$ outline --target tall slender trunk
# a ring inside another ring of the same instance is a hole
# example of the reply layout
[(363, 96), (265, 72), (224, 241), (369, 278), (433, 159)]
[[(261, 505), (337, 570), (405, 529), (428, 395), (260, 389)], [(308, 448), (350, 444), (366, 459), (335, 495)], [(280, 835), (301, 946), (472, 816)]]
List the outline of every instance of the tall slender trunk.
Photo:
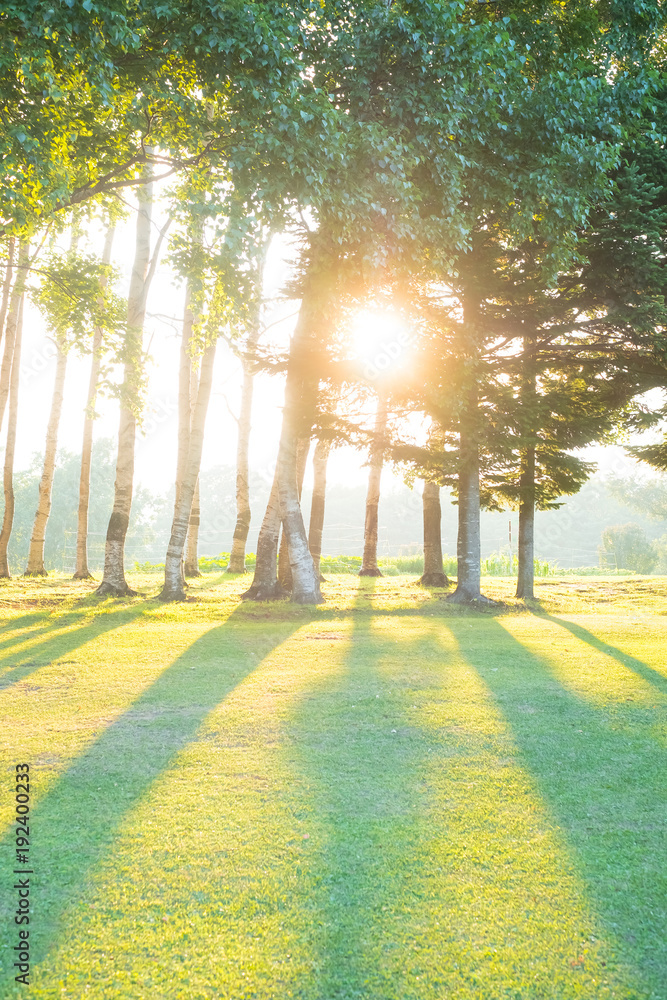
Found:
[(313, 458), (313, 487), (309, 526), (308, 542), (316, 574), (321, 582), (323, 582), (320, 567), (325, 510), (327, 465), (331, 447), (331, 441), (327, 439), (319, 439), (316, 445)]
[(3, 476), (4, 498), (4, 512), (2, 526), (0, 530), (0, 578), (10, 578), (8, 560), (8, 547), (13, 525), (15, 502), (13, 483), (13, 472), (17, 424), (20, 363), (23, 317), (25, 276), (28, 264), (28, 244), (22, 241), (19, 250), (19, 267), (24, 268), (17, 279), (20, 284), (21, 293), (14, 312), (10, 312), (8, 323), (8, 341), (10, 333), (9, 322), (12, 326), (11, 337), (13, 348), (9, 385), (9, 412)]
[(233, 537), (232, 547), (227, 573), (245, 573), (245, 551), (251, 520), (251, 511), (249, 499), (249, 443), (251, 428), (252, 403), (254, 384), (254, 373), (252, 369), (254, 355), (260, 335), (259, 315), (249, 334), (243, 359), (243, 378), (238, 426), (236, 488), (237, 517)]
[(198, 539), (201, 513), (200, 504), (200, 481), (198, 477), (193, 497), (189, 521), (186, 545), (185, 564), (185, 568), (184, 572), (186, 577), (197, 577), (202, 575), (199, 569), (198, 560)]
[(456, 603), (467, 603), (483, 600), (480, 589), (481, 581), (480, 492), (479, 463), (479, 449), (475, 432), (470, 430), (462, 423), (460, 434), (460, 449), (458, 479), (458, 524), (457, 547), (457, 585), (455, 591), (447, 599)]
[(296, 327), (291, 342), (285, 390), (285, 401), (277, 466), (280, 511), (283, 529), (287, 538), (292, 579), (292, 600), (301, 604), (317, 604), (323, 601), (309, 546), (300, 505), (297, 468), (298, 441), (310, 437), (319, 381), (318, 375), (324, 319), (323, 301), (316, 277), (310, 273), (307, 278)]
[(528, 446), (522, 454), (521, 458), (520, 481), (519, 529), (518, 552), (518, 573), (516, 593), (517, 598), (534, 599), (534, 536), (536, 451), (534, 446)]
[[(96, 327), (93, 337), (90, 374), (84, 420), (79, 487), (79, 501), (77, 517), (76, 566), (73, 579), (90, 579), (87, 549), (89, 500), (94, 418), (93, 413), (97, 391), (100, 370), (103, 336), (101, 327)], [(111, 225), (106, 232), (102, 261), (107, 266), (110, 262), (115, 226)], [(101, 283), (103, 287), (107, 284), (104, 277)]]
[(267, 601), (276, 600), (286, 596), (278, 581), (277, 568), (278, 546), (281, 525), (278, 478), (278, 469), (276, 469), (268, 502), (258, 537), (255, 570), (251, 586), (241, 597), (246, 600)]
[(215, 353), (215, 343), (206, 347), (203, 353), (196, 402), (192, 420), (187, 461), (179, 492), (178, 502), (175, 509), (170, 539), (165, 560), (165, 580), (163, 589), (159, 596), (162, 601), (185, 600), (185, 593), (183, 575), (183, 556), (194, 495), (199, 475), (204, 436), (206, 417), (211, 391)]
[[(289, 548), (286, 534), (283, 530), (281, 538), (278, 557), (278, 579), (282, 588), (287, 592), (291, 592), (293, 584), (289, 555)], [(298, 497), (300, 502), (302, 493), (306, 467), (310, 448), (310, 437), (297, 441), (297, 455), (296, 470)]]
[(7, 318), (2, 362), (0, 366), (0, 428), (2, 427), (7, 401), (9, 396), (13, 361), (15, 350), (15, 341), (18, 325), (18, 319), (21, 308), (27, 274), (28, 262), (28, 247), (26, 242), (21, 241), (19, 245), (19, 252), (16, 276), (9, 300), (9, 309)]
[(468, 283), (464, 286), (462, 337), (460, 352), (463, 368), (462, 403), (460, 416), (458, 476), (457, 587), (447, 599), (456, 604), (479, 603), (493, 603), (481, 594), (480, 468), (479, 356), (483, 342), (481, 319), (482, 292), (477, 285), (474, 257), (470, 257)]
[(523, 435), (527, 442), (521, 453), (519, 492), (519, 522), (517, 598), (534, 599), (534, 531), (536, 490), (535, 486), (536, 468), (535, 425), (539, 420), (537, 404), (537, 346), (533, 335), (527, 334), (524, 338), (524, 354), (522, 374), (522, 397), (520, 402), (523, 427), (521, 428)]
[[(114, 502), (106, 537), (103, 579), (96, 592), (101, 596), (120, 596), (133, 594), (126, 581), (124, 567), (124, 550), (130, 515), (133, 488), (136, 428), (136, 386), (139, 381), (142, 361), (143, 329), (148, 289), (154, 268), (150, 267), (150, 246), (153, 193), (152, 172), (150, 166), (144, 175), (144, 183), (137, 190), (138, 206), (136, 229), (135, 254), (128, 298), (126, 356), (121, 397)], [(156, 264), (158, 249), (156, 245), (154, 260)]]
[(2, 338), (4, 331), (14, 267), (15, 245), (15, 238), (11, 237), (8, 242), (7, 255), (7, 262), (5, 268), (5, 273), (2, 285), (2, 297), (0, 303), (0, 339)]
[[(198, 476), (195, 487), (190, 511), (185, 549), (184, 568), (184, 576), (196, 577), (201, 575), (198, 564), (198, 540), (200, 521), (200, 481)], [(189, 440), (190, 440), (195, 417), (195, 411), (199, 385), (199, 374), (191, 357), (190, 358), (190, 385), (189, 392), (190, 402), (189, 425)], [(192, 314), (191, 327), (194, 321)], [(204, 412), (204, 421), (207, 416)]]
[(47, 576), (44, 564), (44, 552), (46, 528), (50, 512), (53, 481), (56, 459), (58, 433), (63, 401), (67, 361), (67, 355), (58, 344), (54, 387), (51, 408), (48, 422), (42, 475), (40, 479), (38, 505), (34, 521), (25, 576)]
[(380, 496), (383, 459), (384, 438), (386, 433), (388, 415), (387, 402), (385, 396), (381, 395), (378, 400), (373, 441), (370, 452), (370, 464), (365, 514), (364, 539), (364, 548), (360, 576), (379, 577), (383, 575), (378, 567), (377, 558), (378, 536), (378, 512)]
[(419, 581), (422, 585), (430, 587), (443, 587), (449, 585), (449, 580), (444, 572), (441, 536), (441, 515), (440, 488), (435, 482), (425, 481), (422, 495), (423, 505), (424, 557), (424, 572)]

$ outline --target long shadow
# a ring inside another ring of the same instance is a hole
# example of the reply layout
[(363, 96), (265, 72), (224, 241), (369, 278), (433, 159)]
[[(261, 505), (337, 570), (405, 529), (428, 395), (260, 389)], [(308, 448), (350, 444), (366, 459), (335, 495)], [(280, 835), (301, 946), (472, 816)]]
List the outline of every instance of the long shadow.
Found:
[[(404, 846), (421, 842), (426, 821), (416, 788), (425, 750), (421, 733), (411, 728), (404, 717), (400, 697), (392, 697), (378, 664), (386, 657), (396, 657), (397, 643), (374, 633), (371, 615), (355, 616), (342, 662), (298, 703), (291, 717), (289, 732), (298, 751), (292, 754), (291, 766), (310, 791), (312, 815), (317, 818), (322, 847), (316, 872), (318, 906), (314, 915), (312, 949), (317, 956), (311, 979), (303, 984), (299, 996), (332, 1000), (375, 997), (385, 1000), (400, 996), (401, 971), (396, 964), (410, 949), (401, 949), (403, 924), (421, 890), (414, 878), (416, 863)], [(419, 658), (434, 641), (428, 635), (417, 642), (406, 641), (401, 654)], [(365, 608), (374, 583), (365, 581), (354, 604)], [(368, 656), (368, 641), (373, 638), (372, 657)]]
[[(41, 961), (57, 940), (64, 911), (81, 894), (92, 868), (110, 848), (120, 826), (136, 803), (193, 737), (205, 718), (265, 657), (303, 623), (280, 623), (268, 631), (264, 622), (260, 631), (241, 614), (237, 623), (233, 613), (223, 624), (212, 628), (158, 676), (151, 686), (80, 756), (31, 812), (31, 854), (36, 872), (31, 877), (35, 918), (29, 946), (33, 964)], [(0, 844), (4, 872), (14, 869), (14, 827)], [(5, 893), (5, 918), (10, 925), (9, 901)], [(2, 974), (8, 976), (11, 969), (4, 967)], [(252, 642), (242, 642), (244, 632)], [(4, 966), (13, 961), (3, 956)]]
[[(22, 640), (14, 640), (7, 646), (23, 645), (0, 658), (0, 691), (11, 686), (44, 666), (107, 632), (129, 624), (146, 614), (146, 606), (143, 602), (96, 615), (79, 628), (70, 629), (71, 624), (90, 617), (90, 611), (72, 612), (56, 619), (41, 629), (31, 633)], [(40, 637), (44, 640), (25, 646), (31, 639)]]
[[(598, 914), (617, 942), (620, 958), (634, 967), (648, 984), (647, 991), (631, 995), (658, 997), (665, 980), (664, 912), (667, 895), (664, 860), (664, 818), (666, 759), (646, 730), (646, 709), (617, 705), (611, 713), (592, 707), (560, 684), (548, 660), (529, 651), (496, 620), (478, 621), (474, 630), (455, 620), (446, 623), (467, 662), (476, 669), (493, 695), (511, 729), (526, 766), (536, 781), (543, 799), (564, 833), (580, 874)], [(641, 728), (632, 724), (641, 720)]]
[(651, 667), (634, 657), (605, 642), (581, 626), (570, 621), (546, 613), (542, 610), (533, 612), (538, 617), (543, 618), (569, 631), (572, 635), (591, 646), (600, 652), (610, 656), (626, 667), (640, 676), (649, 683), (661, 690), (667, 692), (667, 678)]

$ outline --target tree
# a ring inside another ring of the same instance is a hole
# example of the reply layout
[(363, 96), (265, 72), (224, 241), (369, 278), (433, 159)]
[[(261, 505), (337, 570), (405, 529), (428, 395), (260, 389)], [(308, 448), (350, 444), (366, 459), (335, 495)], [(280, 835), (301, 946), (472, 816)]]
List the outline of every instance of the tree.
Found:
[(388, 413), (387, 400), (384, 394), (379, 394), (378, 399), (374, 433), (369, 456), (369, 472), (364, 529), (364, 545), (362, 565), (358, 575), (365, 576), (379, 577), (383, 575), (378, 566), (377, 559), (378, 533), (378, 513), (384, 450), (384, 441), (387, 429)]
[(161, 244), (166, 228), (161, 231), (151, 258), (150, 252), (153, 193), (153, 175), (149, 168), (144, 170), (143, 183), (138, 190), (138, 205), (136, 229), (135, 253), (127, 305), (127, 324), (124, 351), (124, 365), (121, 397), (114, 507), (110, 518), (107, 532), (103, 578), (97, 590), (99, 596), (124, 596), (132, 593), (125, 578), (124, 565), (124, 545), (128, 527), (132, 500), (136, 425), (140, 401), (143, 352), (142, 338), (148, 291), (156, 268)]
[[(100, 370), (104, 331), (102, 325), (99, 321), (95, 326), (91, 350), (91, 365), (84, 421), (80, 471), (77, 522), (76, 564), (73, 579), (90, 579), (87, 548), (91, 469), (93, 438), (94, 406), (99, 387)], [(105, 268), (109, 266), (116, 225), (110, 224), (107, 229), (102, 256), (102, 263)], [(100, 279), (100, 306), (104, 307), (103, 295), (107, 286), (108, 277), (104, 273)]]
[(313, 460), (313, 486), (309, 524), (308, 543), (313, 561), (315, 571), (320, 581), (323, 582), (320, 566), (326, 497), (326, 483), (327, 463), (331, 448), (331, 441), (326, 438), (319, 438), (314, 449)]
[(604, 568), (612, 568), (625, 569), (644, 574), (650, 574), (657, 561), (657, 553), (647, 540), (644, 532), (638, 525), (629, 523), (625, 525), (616, 526), (605, 529), (602, 534), (601, 545), (599, 549), (600, 557), (600, 565)]
[(434, 482), (425, 480), (423, 490), (424, 560), (424, 572), (419, 581), (423, 586), (432, 587), (445, 587), (450, 583), (444, 571), (441, 535), (441, 520), (440, 487)]
[(6, 332), (6, 348), (11, 343), (11, 370), (9, 384), (9, 412), (3, 476), (4, 498), (4, 511), (2, 525), (0, 532), (0, 578), (10, 578), (8, 547), (13, 525), (15, 502), (13, 472), (17, 425), (19, 380), (26, 275), (29, 267), (29, 246), (26, 240), (20, 240), (19, 245), (17, 276), (13, 290)]

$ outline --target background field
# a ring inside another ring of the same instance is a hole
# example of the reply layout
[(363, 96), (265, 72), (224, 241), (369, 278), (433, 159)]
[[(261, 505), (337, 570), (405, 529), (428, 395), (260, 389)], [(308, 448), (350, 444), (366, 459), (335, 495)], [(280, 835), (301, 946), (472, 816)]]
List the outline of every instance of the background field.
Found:
[[(0, 694), (2, 718), (2, 995), (48, 998), (298, 998), (302, 1000), (598, 1000), (664, 1000), (667, 963), (664, 952), (665, 878), (664, 847), (667, 582), (666, 578), (548, 579), (537, 583), (538, 600), (530, 609), (511, 598), (512, 580), (490, 578), (483, 589), (504, 603), (489, 611), (467, 611), (444, 604), (445, 591), (425, 591), (411, 578), (330, 577), (324, 606), (242, 605), (238, 599), (248, 580), (209, 574), (191, 586), (192, 600), (176, 606), (157, 603), (155, 575), (130, 580), (146, 593), (136, 598), (98, 603), (90, 586), (58, 578), (13, 581), (0, 589)], [(31, 764), (33, 901), (30, 944), (34, 973), (29, 993), (13, 989), (13, 765)]]

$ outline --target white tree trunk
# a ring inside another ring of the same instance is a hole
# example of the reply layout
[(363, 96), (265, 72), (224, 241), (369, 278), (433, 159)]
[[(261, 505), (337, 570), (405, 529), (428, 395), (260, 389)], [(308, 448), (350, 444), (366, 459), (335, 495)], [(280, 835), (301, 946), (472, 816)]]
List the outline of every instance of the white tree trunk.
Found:
[[(91, 578), (88, 566), (87, 547), (89, 502), (90, 494), (90, 478), (93, 436), (93, 413), (97, 392), (100, 368), (102, 347), (102, 330), (99, 326), (94, 331), (89, 382), (84, 420), (79, 488), (79, 501), (77, 519), (77, 533), (76, 566), (73, 579), (87, 579)], [(115, 225), (108, 228), (105, 239), (102, 261), (106, 265), (110, 264)], [(101, 282), (106, 286), (106, 277)]]
[(237, 518), (233, 536), (232, 548), (227, 573), (245, 573), (245, 551), (251, 520), (251, 513), (249, 493), (249, 448), (254, 380), (254, 374), (252, 368), (260, 332), (259, 317), (251, 330), (247, 340), (243, 360), (243, 378), (238, 428), (236, 490)]
[(4, 333), (5, 324), (14, 268), (15, 246), (15, 240), (13, 236), (8, 240), (7, 255), (7, 262), (5, 268), (5, 274), (2, 286), (2, 296), (0, 304), (0, 341)]
[(152, 171), (149, 165), (144, 175), (144, 182), (136, 193), (139, 201), (136, 226), (135, 252), (128, 298), (126, 354), (121, 399), (113, 509), (107, 530), (103, 579), (96, 592), (101, 596), (121, 596), (133, 593), (126, 582), (124, 568), (124, 548), (129, 522), (133, 489), (136, 425), (135, 409), (137, 404), (135, 388), (141, 373), (143, 342), (143, 329), (148, 289), (153, 272), (149, 271), (151, 226), (153, 195)]
[(316, 573), (320, 581), (323, 582), (320, 567), (326, 496), (326, 476), (328, 459), (331, 448), (331, 441), (327, 439), (319, 439), (314, 450), (313, 463), (313, 489), (311, 501), (308, 542)]
[(379, 396), (377, 407), (373, 443), (371, 447), (369, 476), (366, 503), (364, 535), (364, 548), (360, 576), (379, 577), (383, 575), (378, 567), (377, 558), (378, 534), (378, 513), (381, 485), (381, 479), (383, 464), (383, 444), (387, 426), (388, 415), (387, 402), (385, 396)]
[(58, 433), (63, 401), (67, 361), (67, 355), (58, 344), (54, 387), (51, 408), (47, 428), (43, 469), (39, 486), (38, 505), (34, 521), (25, 576), (47, 576), (44, 564), (44, 549), (46, 528), (50, 512), (53, 481), (56, 459)]
[(13, 524), (15, 502), (13, 484), (13, 471), (16, 439), (20, 364), (25, 280), (27, 271), (29, 250), (27, 242), (21, 241), (19, 248), (19, 273), (17, 277), (20, 295), (8, 319), (7, 342), (12, 342), (12, 354), (8, 389), (9, 399), (9, 412), (3, 476), (4, 498), (5, 503), (2, 527), (0, 531), (0, 578), (10, 578), (8, 560), (8, 547)]
[(160, 599), (164, 601), (183, 600), (185, 596), (182, 567), (183, 563), (183, 552), (186, 540), (193, 499), (199, 474), (204, 436), (206, 416), (211, 390), (215, 352), (215, 343), (206, 348), (202, 357), (198, 391), (191, 429), (189, 450), (187, 464), (179, 493), (179, 501), (174, 513), (171, 535), (165, 562), (165, 580)]
[(18, 319), (21, 308), (27, 275), (28, 259), (27, 243), (21, 242), (19, 246), (19, 255), (16, 276), (9, 300), (9, 311), (7, 316), (2, 363), (0, 367), (0, 428), (1, 430), (10, 389), (15, 342), (18, 325)]

